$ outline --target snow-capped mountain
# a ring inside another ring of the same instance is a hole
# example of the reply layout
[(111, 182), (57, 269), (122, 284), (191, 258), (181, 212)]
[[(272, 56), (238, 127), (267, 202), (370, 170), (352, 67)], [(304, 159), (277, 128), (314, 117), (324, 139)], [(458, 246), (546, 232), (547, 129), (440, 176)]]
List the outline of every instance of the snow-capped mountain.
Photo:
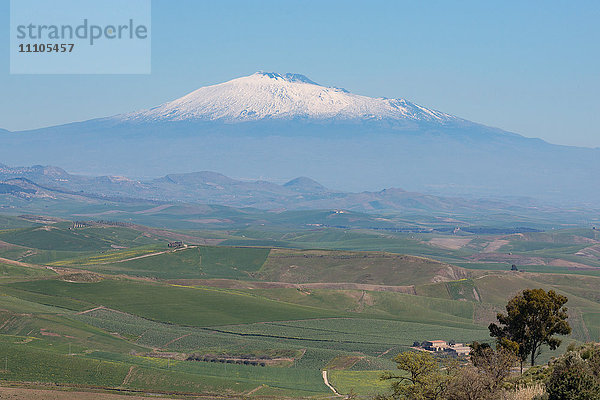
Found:
[[(443, 195), (525, 196), (578, 203), (596, 203), (600, 195), (600, 149), (560, 146), (472, 122), (400, 99), (372, 98), (351, 93), (340, 88), (321, 86), (300, 74), (282, 74), (261, 72), (219, 84), (200, 88), (180, 98), (150, 109), (86, 121), (22, 132), (0, 132), (0, 163), (17, 165), (38, 164), (60, 165), (73, 172), (94, 175), (152, 178), (175, 172), (214, 171), (246, 179), (265, 177), (274, 182), (284, 182), (299, 176), (310, 176), (330, 188), (347, 191), (378, 191), (387, 187), (403, 187), (410, 191)], [(311, 186), (311, 182), (300, 180), (287, 189), (297, 190)]]
[(283, 74), (267, 72), (258, 72), (251, 75), (235, 79), (219, 84), (200, 88), (178, 99), (147, 110), (117, 116), (121, 121), (184, 121), (197, 120), (208, 121), (221, 120), (229, 122), (254, 121), (264, 119), (276, 119), (287, 120), (300, 118), (318, 120), (402, 120), (425, 121), (442, 123), (459, 120), (456, 117), (418, 105), (402, 99), (373, 98), (350, 93), (344, 89), (321, 86), (303, 75), (289, 73)]

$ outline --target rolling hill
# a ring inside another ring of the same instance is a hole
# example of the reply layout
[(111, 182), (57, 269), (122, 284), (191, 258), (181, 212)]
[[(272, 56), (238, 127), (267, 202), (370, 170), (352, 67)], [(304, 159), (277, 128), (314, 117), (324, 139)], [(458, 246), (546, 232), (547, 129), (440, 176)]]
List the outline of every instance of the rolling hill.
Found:
[[(480, 223), (484, 220), (513, 224), (536, 220), (576, 223), (593, 221), (596, 212), (594, 207), (567, 207), (539, 201), (530, 198), (508, 197), (499, 199), (437, 196), (391, 188), (375, 192), (346, 192), (330, 189), (310, 178), (299, 177), (282, 184), (261, 180), (243, 180), (231, 178), (219, 173), (208, 171), (180, 174), (169, 174), (157, 179), (138, 180), (120, 176), (88, 176), (71, 174), (58, 167), (37, 165), (29, 167), (16, 167), (0, 166), (0, 195), (5, 195), (4, 203), (15, 202), (10, 196), (22, 199), (68, 200), (91, 204), (110, 202), (124, 205), (136, 203), (148, 203), (148, 208), (158, 207), (155, 211), (164, 211), (182, 202), (218, 207), (253, 208), (263, 210), (289, 211), (312, 210), (339, 210), (373, 214), (372, 219), (378, 219), (374, 214), (423, 216), (441, 223), (454, 221), (454, 225), (463, 226), (466, 220)], [(94, 213), (81, 210), (81, 215)], [(211, 219), (189, 217), (190, 220)], [(387, 218), (379, 218), (383, 225)]]
[[(599, 257), (595, 251), (600, 239), (597, 229), (585, 228), (509, 234), (408, 234), (332, 228), (294, 232), (280, 229), (272, 230), (171, 231), (129, 223), (81, 221), (77, 224), (54, 216), (0, 216), (0, 355), (7, 366), (0, 371), (0, 379), (25, 385), (54, 385), (71, 390), (103, 390), (173, 396), (222, 395), (244, 398), (322, 398), (332, 395), (322, 378), (322, 370), (328, 370), (335, 388), (345, 395), (351, 390), (367, 395), (385, 392), (388, 388), (377, 380), (381, 372), (394, 368), (393, 355), (409, 349), (413, 342), (432, 338), (465, 342), (490, 340), (487, 326), (512, 294), (529, 287), (553, 289), (569, 297), (569, 319), (574, 331), (564, 342), (597, 341), (600, 337)], [(519, 271), (510, 271), (510, 265), (497, 259), (506, 255), (548, 263), (544, 266), (519, 264)], [(289, 248), (249, 245), (267, 238)], [(565, 349), (563, 345), (557, 352), (544, 351), (541, 357), (544, 362)], [(183, 240), (184, 247), (167, 247), (171, 240)], [(476, 259), (478, 254), (497, 257), (490, 261)], [(427, 254), (430, 258), (407, 255)]]

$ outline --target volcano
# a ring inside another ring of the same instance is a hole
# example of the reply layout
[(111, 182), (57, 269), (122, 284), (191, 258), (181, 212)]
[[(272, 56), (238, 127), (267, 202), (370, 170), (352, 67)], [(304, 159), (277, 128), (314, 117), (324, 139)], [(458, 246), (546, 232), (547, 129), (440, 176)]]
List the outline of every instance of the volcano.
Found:
[(108, 117), (21, 132), (0, 131), (0, 162), (13, 165), (36, 164), (58, 165), (72, 172), (95, 175), (123, 175), (137, 177), (155, 177), (171, 173), (209, 170), (244, 179), (262, 177), (271, 181), (283, 183), (298, 176), (310, 176), (329, 188), (357, 191), (397, 187), (433, 194), (487, 196), (524, 196), (570, 203), (594, 203), (600, 196), (600, 149), (583, 148), (555, 145), (473, 122), (399, 98), (374, 98), (351, 93), (344, 89), (320, 85), (303, 75), (290, 73), (257, 72), (251, 75), (200, 88), (182, 97), (152, 108)]

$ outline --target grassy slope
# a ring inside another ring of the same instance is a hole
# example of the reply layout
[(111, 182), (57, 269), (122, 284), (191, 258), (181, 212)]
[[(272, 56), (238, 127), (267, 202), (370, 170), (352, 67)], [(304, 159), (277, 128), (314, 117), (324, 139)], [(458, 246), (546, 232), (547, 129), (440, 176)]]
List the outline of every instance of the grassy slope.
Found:
[[(262, 394), (316, 393), (323, 390), (318, 371), (333, 358), (342, 355), (361, 358), (352, 369), (384, 369), (392, 367), (388, 359), (415, 341), (430, 338), (464, 341), (487, 339), (487, 328), (475, 315), (488, 305), (490, 313), (504, 304), (509, 296), (527, 287), (553, 288), (568, 295), (575, 338), (597, 340), (600, 333), (600, 309), (597, 289), (600, 279), (556, 274), (502, 274), (485, 271), (469, 272), (468, 278), (439, 283), (430, 283), (435, 277), (462, 278), (455, 267), (450, 272), (440, 264), (420, 258), (398, 257), (390, 270), (390, 259), (365, 257), (363, 253), (281, 250), (254, 249), (218, 247), (201, 247), (144, 259), (119, 263), (115, 261), (158, 249), (164, 245), (128, 229), (88, 228), (72, 231), (66, 225), (55, 224), (56, 229), (26, 228), (0, 232), (0, 240), (32, 247), (41, 240), (51, 244), (44, 250), (21, 247), (0, 249), (0, 256), (13, 255), (42, 263), (63, 259), (64, 265), (157, 278), (226, 278), (242, 280), (256, 276), (266, 280), (351, 281), (382, 284), (417, 285), (418, 297), (397, 293), (323, 289), (300, 290), (293, 288), (232, 290), (179, 287), (135, 281), (106, 279), (97, 283), (72, 283), (56, 280), (30, 281), (43, 276), (25, 267), (0, 266), (0, 309), (8, 310), (0, 314), (1, 333), (12, 341), (5, 346), (10, 357), (29, 354), (31, 359), (40, 358), (48, 373), (41, 380), (67, 380), (56, 368), (74, 358), (81, 371), (72, 371), (74, 381), (116, 382), (133, 366), (129, 387), (189, 391), (247, 391), (267, 381), (273, 387), (258, 390)], [(489, 243), (483, 238), (474, 240), (471, 247), (454, 250), (436, 248), (425, 243), (426, 235), (410, 238), (406, 235), (386, 235), (328, 230), (295, 235), (266, 233), (256, 240), (273, 240), (287, 245), (365, 249), (392, 249), (414, 254), (425, 254), (449, 261), (464, 259)], [(264, 368), (244, 370), (235, 366), (206, 363), (175, 363), (167, 371), (163, 360), (125, 356), (130, 350), (143, 351), (147, 346), (172, 351), (226, 351), (281, 348), (301, 351), (304, 355), (296, 364), (312, 383), (302, 386), (291, 370)], [(579, 259), (573, 254), (584, 247), (576, 236), (592, 238), (587, 231), (549, 236), (534, 233), (523, 240), (515, 240), (498, 250), (552, 258)], [(102, 318), (92, 315), (76, 315), (72, 312), (88, 309), (100, 304), (156, 320), (182, 325), (203, 326), (202, 330), (138, 319), (126, 320), (124, 314), (112, 313)], [(351, 387), (367, 376), (340, 371), (336, 382), (343, 388)], [(109, 373), (89, 374), (90, 365), (103, 372), (103, 363), (115, 363), (113, 378)], [(41, 370), (22, 361), (29, 372), (18, 372), (24, 376), (36, 376)], [(78, 356), (66, 356), (69, 343)], [(113, 245), (131, 247), (124, 250), (109, 250)], [(22, 279), (29, 282), (1, 284)], [(85, 350), (94, 350), (92, 354), (83, 356)], [(106, 332), (116, 332), (126, 340)]]
[(36, 269), (24, 266), (14, 265), (0, 262), (0, 282), (5, 282), (11, 280), (27, 278), (46, 277), (55, 275), (55, 273), (50, 270), (44, 269)]
[(13, 229), (22, 228), (26, 228), (31, 227), (36, 225), (35, 223), (16, 217), (4, 215), (0, 215), (0, 230)]
[(195, 279), (208, 277), (213, 278), (223, 278), (248, 279), (251, 273), (256, 272), (266, 260), (270, 250), (261, 248), (245, 248), (201, 246), (189, 248), (132, 260), (127, 259), (142, 255), (167, 250), (163, 247), (154, 246), (150, 247), (142, 247), (115, 252), (97, 257), (88, 257), (77, 260), (71, 260), (58, 262), (54, 265), (65, 265), (71, 267), (79, 267), (103, 273), (122, 274), (157, 278), (162, 279)]
[(347, 394), (353, 391), (356, 395), (367, 396), (373, 396), (384, 393), (388, 393), (389, 391), (390, 381), (383, 381), (379, 379), (383, 371), (354, 371), (332, 370), (328, 372), (328, 380), (340, 393)]
[(97, 226), (78, 229), (70, 229), (70, 223), (59, 223), (51, 225), (4, 231), (0, 232), (0, 240), (17, 245), (44, 250), (65, 251), (98, 251), (111, 249), (111, 246), (127, 246), (148, 244), (157, 242), (157, 240), (140, 234), (140, 232), (129, 228), (108, 226)]
[(473, 303), (461, 301), (451, 301), (393, 292), (380, 292), (352, 290), (315, 289), (307, 290), (287, 289), (253, 289), (247, 291), (277, 300), (320, 308), (328, 308), (346, 312), (356, 313), (355, 317), (364, 318), (372, 318), (391, 319), (409, 322), (418, 322), (461, 327), (467, 325), (472, 329), (474, 307)]
[[(10, 284), (9, 287), (19, 291), (15, 296), (23, 291), (35, 295), (47, 296), (43, 299), (49, 302), (56, 298), (66, 308), (82, 309), (77, 303), (81, 302), (97, 305), (103, 305), (151, 319), (171, 323), (190, 326), (210, 326), (226, 324), (278, 320), (314, 318), (341, 315), (338, 312), (280, 302), (233, 291), (209, 288), (195, 288), (146, 283), (126, 280), (105, 280), (94, 283), (73, 283), (57, 280), (45, 280)], [(65, 300), (78, 302), (72, 306), (65, 304)]]
[(30, 340), (26, 337), (0, 335), (0, 358), (4, 360), (8, 368), (0, 371), (0, 379), (21, 381), (63, 383), (114, 388), (119, 387), (170, 392), (218, 394), (237, 393), (252, 390), (264, 384), (270, 386), (264, 391), (286, 396), (325, 394), (327, 389), (320, 378), (318, 371), (252, 367), (236, 365), (217, 365), (202, 363), (170, 362), (168, 366), (166, 360), (125, 356), (109, 353), (96, 352), (86, 356), (71, 356), (55, 350), (50, 343), (38, 340)]
[(437, 277), (454, 279), (467, 275), (465, 270), (447, 264), (420, 257), (408, 256), (386, 253), (313, 250), (297, 250), (273, 249), (265, 263), (256, 276), (263, 280), (289, 282), (350, 282), (385, 285), (410, 285), (428, 282)]
[(554, 290), (568, 297), (569, 301), (567, 305), (570, 311), (570, 322), (573, 328), (572, 338), (581, 341), (599, 341), (600, 326), (595, 316), (600, 310), (600, 296), (597, 290), (600, 284), (600, 278), (569, 275), (528, 273), (489, 272), (472, 279), (424, 285), (415, 288), (418, 294), (437, 298), (473, 301), (475, 300), (474, 289), (482, 307), (486, 306), (489, 308), (487, 318), (480, 321), (481, 323), (490, 322), (495, 318), (495, 312), (502, 310), (508, 299), (524, 289), (531, 288), (542, 288), (546, 290)]

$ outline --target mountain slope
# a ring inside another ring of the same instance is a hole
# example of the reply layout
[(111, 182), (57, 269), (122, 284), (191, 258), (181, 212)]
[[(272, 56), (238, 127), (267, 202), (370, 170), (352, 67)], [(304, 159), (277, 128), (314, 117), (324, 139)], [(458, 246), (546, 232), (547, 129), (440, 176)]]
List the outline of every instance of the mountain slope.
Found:
[(224, 83), (201, 88), (180, 98), (151, 109), (117, 116), (116, 119), (123, 121), (179, 121), (202, 120), (220, 120), (231, 122), (254, 121), (264, 119), (281, 119), (286, 120), (300, 118), (319, 120), (379, 120), (383, 119), (433, 121), (440, 123), (459, 120), (452, 116), (420, 106), (402, 99), (371, 98), (350, 93), (343, 89), (320, 86), (303, 75), (259, 72), (252, 75), (235, 79)]

